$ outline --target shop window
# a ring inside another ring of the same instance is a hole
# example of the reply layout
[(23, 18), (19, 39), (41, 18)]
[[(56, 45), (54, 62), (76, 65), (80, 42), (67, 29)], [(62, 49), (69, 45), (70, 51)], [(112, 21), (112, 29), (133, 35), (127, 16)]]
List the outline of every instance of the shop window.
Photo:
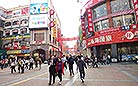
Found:
[(93, 16), (94, 19), (107, 15), (107, 13), (106, 4), (103, 4), (93, 9), (93, 14), (92, 12)]
[(112, 13), (120, 12), (126, 10), (130, 10), (131, 8), (131, 1), (129, 0), (112, 0), (111, 3), (111, 7)]
[(34, 33), (34, 41), (40, 41), (38, 40), (43, 41), (44, 39), (44, 33)]
[(123, 20), (122, 16), (117, 16), (119, 17), (114, 17), (113, 20), (114, 27), (119, 27), (123, 25)]
[(103, 30), (108, 28), (109, 26), (109, 20), (103, 20), (102, 23), (102, 28)]
[(101, 27), (101, 21), (98, 22), (94, 24), (95, 28), (95, 30), (94, 28), (95, 32), (100, 31)]
[(107, 19), (105, 20), (103, 20), (98, 22), (94, 24), (95, 30), (95, 32), (106, 29), (109, 27), (109, 20)]
[(114, 27), (127, 26), (133, 24), (135, 24), (134, 15), (132, 14), (128, 15), (125, 15), (114, 17), (113, 20)]
[(124, 16), (125, 20), (125, 25), (130, 25), (135, 23), (134, 19), (134, 15), (126, 15)]

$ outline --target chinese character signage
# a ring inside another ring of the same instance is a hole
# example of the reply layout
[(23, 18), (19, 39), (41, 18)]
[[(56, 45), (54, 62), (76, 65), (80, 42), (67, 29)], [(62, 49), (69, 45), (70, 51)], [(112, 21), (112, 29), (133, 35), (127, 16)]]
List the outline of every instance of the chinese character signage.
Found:
[(134, 10), (136, 14), (136, 19), (138, 22), (138, 0), (133, 0), (134, 6)]
[(87, 42), (87, 47), (90, 46), (95, 46), (109, 44), (116, 43), (127, 42), (134, 41), (138, 41), (138, 31), (137, 30), (134, 30), (130, 31), (123, 31), (119, 32), (117, 31), (111, 33), (103, 34), (95, 36), (92, 37), (86, 40)]
[(38, 15), (31, 15), (30, 18), (29, 24), (29, 28), (39, 28), (48, 27), (47, 22), (48, 19), (47, 14), (42, 14)]
[(85, 18), (83, 17), (81, 17), (81, 24), (82, 32), (82, 36), (85, 37), (86, 36), (85, 23)]
[(93, 32), (93, 28), (92, 21), (92, 10), (90, 9), (87, 10), (88, 18), (88, 32)]

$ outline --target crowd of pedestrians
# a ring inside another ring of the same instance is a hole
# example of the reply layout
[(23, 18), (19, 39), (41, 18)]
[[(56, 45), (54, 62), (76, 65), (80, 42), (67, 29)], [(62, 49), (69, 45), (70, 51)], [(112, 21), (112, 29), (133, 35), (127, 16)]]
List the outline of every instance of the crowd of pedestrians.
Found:
[[(73, 66), (76, 65), (77, 67), (76, 69), (80, 76), (81, 82), (84, 83), (85, 75), (85, 69), (87, 69), (87, 67), (92, 68), (90, 67), (96, 68), (94, 67), (98, 68), (100, 64), (101, 65), (111, 65), (110, 60), (111, 56), (109, 54), (105, 54), (101, 56), (103, 57), (98, 57), (95, 55), (93, 55), (89, 57), (86, 55), (77, 55), (77, 56), (69, 54), (70, 55), (65, 56), (64, 54), (62, 57), (56, 55), (52, 56), (51, 55), (48, 61), (49, 69), (49, 83), (47, 84), (51, 85), (55, 83), (55, 80), (57, 76), (59, 79), (59, 85), (63, 84), (62, 83), (63, 78), (62, 78), (65, 73), (64, 71), (66, 71), (68, 69), (70, 76), (74, 76), (74, 70)], [(1, 69), (3, 69), (5, 65), (6, 66), (10, 65), (11, 74), (14, 73), (18, 72), (19, 73), (24, 73), (25, 70), (29, 70), (34, 69), (34, 65), (33, 67), (34, 64), (36, 69), (37, 67), (40, 71), (42, 62), (41, 58), (37, 57), (35, 57), (35, 59), (32, 57), (30, 57), (26, 59), (24, 58), (13, 58), (9, 59), (8, 64), (8, 65), (5, 63), (7, 62), (3, 60), (0, 62), (1, 64)]]
[(85, 68), (86, 70), (88, 66), (89, 67), (92, 68), (90, 67), (96, 68), (94, 67), (98, 68), (100, 64), (101, 65), (105, 65), (103, 64), (108, 65), (106, 64), (110, 65), (110, 56), (111, 55), (107, 54), (104, 55), (100, 58), (95, 55), (93, 55), (89, 57), (86, 55), (87, 56), (79, 55), (75, 56), (75, 55), (73, 56), (70, 54), (66, 56), (64, 55), (61, 57), (56, 56), (58, 55), (51, 56), (49, 62), (49, 85), (51, 85), (55, 83), (56, 76), (60, 77), (59, 78), (59, 84), (60, 86), (62, 81), (62, 77), (65, 73), (64, 74), (64, 70), (67, 70), (68, 68), (70, 76), (74, 76), (74, 70), (73, 65), (76, 65), (77, 67), (77, 71), (79, 72), (80, 76), (81, 82), (84, 83), (85, 73)]
[(87, 67), (85, 63), (83, 59), (82, 61), (83, 56), (77, 55), (79, 56), (72, 56), (71, 54), (68, 56), (63, 55), (62, 57), (58, 57), (57, 55), (51, 56), (51, 59), (49, 61), (49, 85), (51, 85), (55, 83), (55, 77), (58, 76), (59, 80), (59, 85), (61, 85), (62, 81), (62, 77), (64, 74), (64, 70), (67, 70), (68, 67), (69, 71), (70, 76), (74, 76), (74, 72), (73, 67), (74, 63), (77, 67), (77, 69), (80, 73), (80, 78), (83, 83), (84, 81), (85, 76), (85, 72), (84, 68), (88, 68)]
[(24, 73), (25, 70), (29, 70), (33, 69), (33, 65), (35, 64), (35, 68), (38, 68), (40, 71), (42, 62), (41, 58), (34, 57), (36, 58), (31, 57), (23, 58), (11, 57), (8, 59), (4, 59), (0, 61), (0, 65), (2, 70), (4, 69), (2, 68), (10, 67), (10, 73), (12, 74), (17, 72), (20, 73)]

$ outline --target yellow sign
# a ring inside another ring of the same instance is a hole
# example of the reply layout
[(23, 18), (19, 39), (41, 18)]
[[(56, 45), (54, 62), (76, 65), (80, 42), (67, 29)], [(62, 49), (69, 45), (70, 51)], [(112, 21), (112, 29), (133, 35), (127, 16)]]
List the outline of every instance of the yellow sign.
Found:
[(21, 53), (21, 50), (11, 50), (7, 51), (7, 54), (17, 54)]
[(56, 37), (56, 28), (54, 26), (52, 29), (53, 34), (52, 32), (52, 34), (55, 39)]

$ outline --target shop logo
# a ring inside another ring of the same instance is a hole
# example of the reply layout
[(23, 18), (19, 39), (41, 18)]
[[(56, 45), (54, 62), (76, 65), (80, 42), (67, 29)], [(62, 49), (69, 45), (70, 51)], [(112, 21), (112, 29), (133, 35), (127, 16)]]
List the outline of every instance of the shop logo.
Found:
[(127, 39), (133, 39), (134, 38), (134, 34), (130, 31), (126, 33), (125, 36)]

